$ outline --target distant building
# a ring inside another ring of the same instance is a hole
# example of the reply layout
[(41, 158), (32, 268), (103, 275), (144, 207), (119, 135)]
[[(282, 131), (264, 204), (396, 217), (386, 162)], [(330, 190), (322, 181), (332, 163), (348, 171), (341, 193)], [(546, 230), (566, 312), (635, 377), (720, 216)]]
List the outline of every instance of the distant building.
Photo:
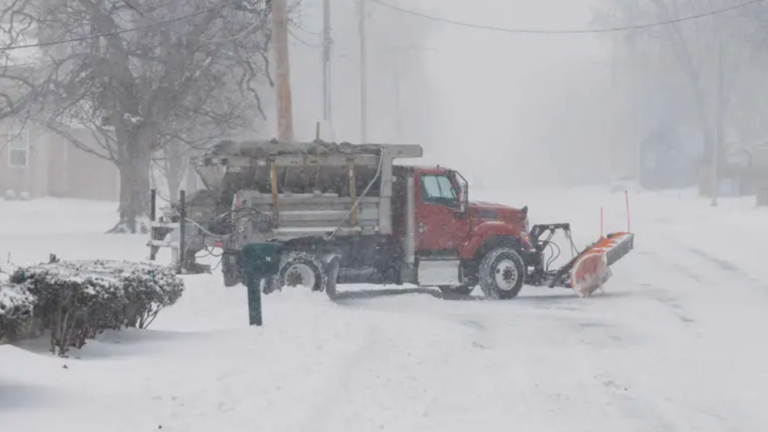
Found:
[[(757, 195), (760, 202), (768, 200), (768, 144), (747, 146), (731, 144), (727, 149), (723, 149), (718, 172), (718, 196), (744, 196)], [(699, 190), (701, 196), (711, 197), (713, 182), (711, 168), (711, 162), (704, 162), (701, 167)], [(767, 201), (760, 205), (768, 205)]]
[[(114, 164), (78, 148), (64, 138), (43, 127), (30, 122), (22, 123), (7, 119), (0, 122), (0, 194), (10, 189), (17, 193), (28, 192), (34, 197), (60, 197), (115, 201), (119, 200), (119, 172)], [(32, 69), (32, 65), (41, 60), (41, 50), (34, 47), (12, 50), (4, 54), (4, 67), (20, 67)], [(98, 147), (88, 131), (73, 129), (68, 132), (75, 136), (89, 148), (98, 151)], [(22, 38), (15, 42), (21, 44), (35, 44), (39, 39), (17, 35)], [(9, 25), (8, 19), (13, 14), (5, 14), (0, 25)], [(0, 41), (7, 43), (8, 34), (0, 34)]]
[[(0, 194), (10, 189), (17, 193), (28, 192), (34, 197), (59, 197), (111, 201), (119, 201), (119, 172), (113, 163), (77, 147), (66, 139), (43, 127), (30, 123), (21, 123), (10, 120), (0, 122)], [(90, 150), (103, 153), (87, 131), (74, 129), (69, 132), (84, 143)]]
[(696, 141), (690, 139), (683, 127), (673, 126), (668, 123), (659, 123), (640, 145), (640, 183), (643, 188), (653, 190), (682, 188), (694, 186), (697, 180), (697, 162), (699, 150), (691, 143)]

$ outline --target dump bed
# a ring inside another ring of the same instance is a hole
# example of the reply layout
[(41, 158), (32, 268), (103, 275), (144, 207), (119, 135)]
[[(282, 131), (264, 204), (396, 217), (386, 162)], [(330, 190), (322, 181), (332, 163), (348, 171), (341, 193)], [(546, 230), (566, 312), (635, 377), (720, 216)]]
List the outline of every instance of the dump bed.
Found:
[[(283, 241), (301, 237), (325, 237), (337, 231), (339, 235), (366, 234), (376, 234), (380, 229), (380, 219), (381, 197), (360, 197), (354, 213), (354, 224), (350, 212), (353, 202), (352, 197), (341, 197), (335, 194), (279, 194), (278, 220), (272, 231), (275, 238)], [(273, 214), (272, 196), (253, 191), (245, 190), (237, 193), (237, 198), (244, 200), (245, 205), (266, 214)]]
[(223, 197), (229, 197), (234, 208), (252, 209), (270, 217), (269, 229), (263, 223), (258, 230), (250, 226), (251, 234), (284, 241), (304, 237), (325, 237), (331, 234), (348, 235), (392, 234), (391, 202), (392, 198), (392, 167), (394, 159), (420, 157), (423, 151), (419, 145), (359, 145), (318, 142), (310, 143), (283, 143), (267, 142), (222, 143), (197, 163), (198, 171), (208, 187), (219, 190)]

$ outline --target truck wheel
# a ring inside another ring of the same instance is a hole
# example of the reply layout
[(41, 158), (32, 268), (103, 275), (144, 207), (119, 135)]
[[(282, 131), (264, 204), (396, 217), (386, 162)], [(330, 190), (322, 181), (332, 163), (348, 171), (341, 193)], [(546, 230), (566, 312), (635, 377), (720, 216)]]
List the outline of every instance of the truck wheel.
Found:
[(479, 267), (479, 284), (485, 296), (492, 299), (510, 299), (516, 297), (524, 284), (525, 274), (525, 268), (523, 260), (515, 250), (510, 248), (497, 248), (489, 252), (482, 260)]
[(437, 288), (439, 288), (442, 294), (443, 299), (450, 300), (454, 300), (468, 298), (473, 290), (474, 290), (474, 286), (441, 286)]
[(323, 291), (327, 283), (327, 276), (324, 263), (316, 255), (300, 252), (294, 252), (286, 255), (282, 260), (278, 280), (280, 287), (286, 286), (290, 287), (303, 286), (309, 288), (313, 291)]

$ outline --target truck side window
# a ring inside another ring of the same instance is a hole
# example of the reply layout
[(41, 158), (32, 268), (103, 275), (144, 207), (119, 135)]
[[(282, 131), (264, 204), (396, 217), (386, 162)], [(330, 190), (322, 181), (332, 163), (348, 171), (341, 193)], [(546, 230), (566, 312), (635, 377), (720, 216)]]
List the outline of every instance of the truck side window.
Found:
[(448, 176), (440, 175), (422, 175), (421, 180), (422, 202), (431, 203), (455, 207), (459, 204), (458, 203), (456, 192)]

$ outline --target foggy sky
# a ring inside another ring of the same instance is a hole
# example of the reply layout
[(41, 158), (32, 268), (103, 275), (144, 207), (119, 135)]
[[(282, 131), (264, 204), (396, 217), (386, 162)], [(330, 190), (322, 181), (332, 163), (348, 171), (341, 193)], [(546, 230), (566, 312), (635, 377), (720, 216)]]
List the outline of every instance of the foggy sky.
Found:
[[(460, 170), (471, 181), (496, 185), (537, 186), (599, 180), (618, 174), (604, 156), (605, 148), (621, 136), (612, 125), (611, 116), (616, 110), (611, 83), (611, 37), (590, 35), (522, 35), (464, 28), (407, 16), (369, 2), (369, 142), (420, 143), (425, 149), (424, 163), (447, 165)], [(391, 0), (387, 2), (443, 18), (500, 27), (551, 29), (582, 29), (590, 27), (594, 0), (474, 0), (470, 2), (454, 0)], [(301, 30), (294, 30), (291, 44), (292, 82), (296, 139), (314, 139), (316, 121), (322, 117), (319, 31), (322, 27), (322, 0), (303, 0), (300, 17)], [(340, 141), (360, 142), (357, 15), (356, 0), (332, 0), (334, 48), (333, 70), (334, 138)], [(400, 122), (396, 117), (395, 69), (400, 68)]]

